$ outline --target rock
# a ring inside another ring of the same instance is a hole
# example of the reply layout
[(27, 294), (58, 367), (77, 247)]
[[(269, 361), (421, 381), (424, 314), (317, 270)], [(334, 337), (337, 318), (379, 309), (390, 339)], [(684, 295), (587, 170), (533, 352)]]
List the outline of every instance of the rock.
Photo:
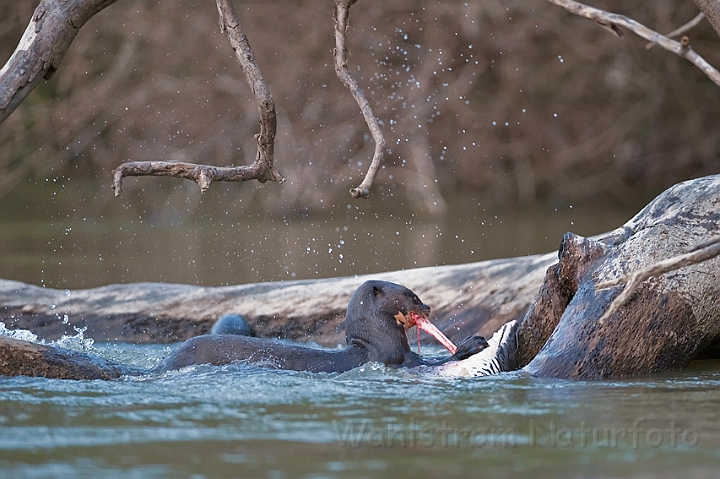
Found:
[(148, 372), (141, 368), (109, 361), (99, 357), (58, 347), (38, 344), (32, 342), (0, 336), (0, 376), (24, 376), (79, 380), (84, 379), (100, 379), (104, 380), (115, 379), (125, 375), (138, 375)]

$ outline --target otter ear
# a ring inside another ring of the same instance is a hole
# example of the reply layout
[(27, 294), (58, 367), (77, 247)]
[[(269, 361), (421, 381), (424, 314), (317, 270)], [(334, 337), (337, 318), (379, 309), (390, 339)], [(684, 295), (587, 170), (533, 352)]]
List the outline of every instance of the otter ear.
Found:
[(383, 291), (380, 287), (376, 286), (373, 286), (373, 295), (377, 297), (378, 297), (383, 295)]

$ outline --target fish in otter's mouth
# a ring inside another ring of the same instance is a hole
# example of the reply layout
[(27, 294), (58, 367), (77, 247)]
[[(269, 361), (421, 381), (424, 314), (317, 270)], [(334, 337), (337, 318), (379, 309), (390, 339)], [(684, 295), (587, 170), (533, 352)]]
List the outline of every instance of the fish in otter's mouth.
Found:
[(406, 330), (414, 326), (418, 327), (418, 352), (420, 348), (419, 330), (422, 330), (428, 333), (441, 343), (451, 354), (455, 354), (457, 347), (436, 327), (427, 319), (427, 312), (421, 311), (422, 312), (411, 311), (406, 315), (400, 312), (394, 316), (398, 323), (403, 326)]

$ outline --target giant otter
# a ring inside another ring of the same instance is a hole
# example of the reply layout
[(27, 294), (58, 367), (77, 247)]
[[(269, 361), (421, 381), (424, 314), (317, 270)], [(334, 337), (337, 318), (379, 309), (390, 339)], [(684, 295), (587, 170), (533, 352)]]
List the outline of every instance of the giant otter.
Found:
[(231, 335), (206, 335), (193, 338), (183, 343), (165, 359), (153, 368), (151, 372), (162, 372), (196, 364), (222, 365), (243, 360), (262, 363), (280, 369), (316, 372), (343, 372), (360, 366), (368, 362), (378, 362), (391, 367), (412, 367), (424, 365), (433, 366), (464, 359), (486, 348), (488, 343), (480, 336), (468, 336), (458, 346), (456, 352), (447, 358), (430, 360), (422, 358), (410, 349), (406, 333), (406, 329), (416, 324), (410, 318), (426, 318), (431, 310), (410, 290), (400, 285), (383, 281), (371, 280), (361, 285), (352, 296), (347, 309), (345, 323), (347, 348), (340, 350), (322, 350), (280, 343), (275, 340)]

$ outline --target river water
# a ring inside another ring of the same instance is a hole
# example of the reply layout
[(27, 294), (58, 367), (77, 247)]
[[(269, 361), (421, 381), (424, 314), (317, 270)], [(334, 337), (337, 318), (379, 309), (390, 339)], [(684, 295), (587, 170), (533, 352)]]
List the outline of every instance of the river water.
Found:
[[(652, 377), (593, 382), (532, 379), (516, 373), (476, 379), (443, 379), (371, 364), (343, 374), (316, 374), (269, 370), (241, 364), (224, 367), (199, 366), (165, 374), (111, 381), (70, 381), (20, 377), (0, 379), (0, 478), (90, 477), (115, 478), (243, 477), (254, 478), (356, 478), (518, 476), (538, 478), (581, 477), (716, 477), (720, 451), (720, 362), (702, 360), (684, 371)], [(152, 345), (90, 345), (90, 352), (148, 367), (168, 352), (168, 348)]]
[[(650, 377), (594, 382), (541, 380), (510, 374), (474, 379), (444, 379), (371, 365), (342, 374), (312, 374), (269, 370), (241, 364), (225, 367), (197, 367), (178, 372), (112, 381), (68, 381), (21, 377), (0, 379), (0, 478), (90, 477), (155, 478), (251, 477), (266, 478), (530, 476), (535, 477), (715, 477), (720, 450), (720, 363), (704, 360), (683, 371)], [(0, 277), (71, 291), (115, 282), (158, 281), (211, 285), (348, 275), (554, 251), (565, 230), (593, 236), (623, 224), (635, 211), (563, 205), (535, 207), (513, 211), (451, 208), (443, 217), (429, 217), (368, 202), (343, 205), (322, 215), (258, 218), (204, 211), (203, 199), (195, 210), (169, 219), (148, 213), (130, 199), (111, 210), (92, 211), (82, 199), (58, 206), (60, 195), (45, 189), (38, 196), (0, 199)], [(160, 345), (94, 344), (86, 339), (64, 339), (63, 345), (149, 368), (170, 350)]]
[(606, 205), (576, 205), (562, 203), (510, 208), (490, 208), (469, 197), (448, 201), (448, 213), (436, 216), (420, 213), (389, 198), (373, 197), (367, 200), (349, 200), (312, 214), (268, 215), (242, 206), (243, 192), (238, 193), (234, 185), (218, 184), (202, 196), (191, 182), (170, 183), (169, 197), (144, 201), (135, 193), (112, 199), (110, 189), (88, 190), (67, 179), (47, 182), (25, 182), (0, 200), (0, 277), (69, 291), (114, 283), (156, 281), (210, 286), (284, 280), (344, 276), (446, 264), (455, 264), (554, 251), (567, 230), (582, 235), (596, 235), (616, 228), (633, 216), (642, 206), (615, 208)]

